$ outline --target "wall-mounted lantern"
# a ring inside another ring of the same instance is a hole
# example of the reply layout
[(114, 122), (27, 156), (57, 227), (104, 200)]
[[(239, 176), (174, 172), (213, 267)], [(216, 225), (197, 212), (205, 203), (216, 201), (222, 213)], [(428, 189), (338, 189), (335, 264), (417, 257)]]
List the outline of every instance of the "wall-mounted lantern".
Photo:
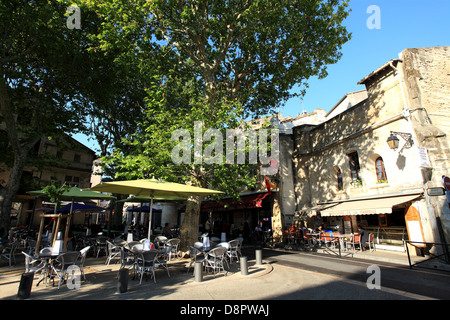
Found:
[(396, 150), (399, 146), (399, 140), (397, 136), (399, 136), (403, 138), (406, 141), (405, 146), (405, 147), (410, 148), (412, 145), (413, 144), (412, 135), (408, 133), (398, 132), (391, 131), (390, 134), (389, 138), (387, 140), (388, 146), (389, 144), (390, 149)]

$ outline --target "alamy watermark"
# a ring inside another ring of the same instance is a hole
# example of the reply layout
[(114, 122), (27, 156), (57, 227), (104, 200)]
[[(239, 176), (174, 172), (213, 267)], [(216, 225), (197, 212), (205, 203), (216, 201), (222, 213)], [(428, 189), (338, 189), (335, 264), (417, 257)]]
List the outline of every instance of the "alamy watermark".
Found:
[[(179, 143), (171, 150), (171, 157), (174, 164), (236, 164), (245, 164), (247, 151), (248, 149), (248, 164), (257, 164), (259, 158), (259, 162), (262, 166), (260, 172), (261, 175), (273, 175), (278, 172), (279, 156), (279, 131), (277, 127), (271, 127), (271, 129), (261, 129), (257, 130), (251, 129), (226, 129), (225, 134), (225, 158), (224, 155), (224, 140), (222, 132), (219, 129), (209, 128), (203, 132), (203, 122), (199, 121), (194, 121), (194, 137), (192, 142), (191, 133), (186, 129), (179, 128), (172, 133), (171, 140)], [(268, 154), (268, 139), (270, 135), (270, 157)], [(208, 145), (204, 146), (205, 141)]]
[(67, 8), (66, 13), (67, 14), (69, 15), (66, 22), (66, 25), (68, 29), (81, 29), (81, 11), (79, 7), (77, 5), (73, 4)]
[(367, 288), (370, 290), (377, 289), (377, 290), (381, 289), (381, 271), (379, 266), (375, 265), (372, 265), (368, 267), (366, 273), (371, 274), (368, 278), (366, 282)]
[(366, 23), (367, 28), (371, 30), (376, 29), (381, 29), (381, 10), (379, 6), (375, 5), (370, 5), (367, 9), (366, 13), (371, 14), (367, 20)]
[(68, 267), (67, 272), (68, 277), (67, 278), (67, 285), (68, 289), (72, 290), (81, 288), (81, 269), (76, 265), (72, 265)]

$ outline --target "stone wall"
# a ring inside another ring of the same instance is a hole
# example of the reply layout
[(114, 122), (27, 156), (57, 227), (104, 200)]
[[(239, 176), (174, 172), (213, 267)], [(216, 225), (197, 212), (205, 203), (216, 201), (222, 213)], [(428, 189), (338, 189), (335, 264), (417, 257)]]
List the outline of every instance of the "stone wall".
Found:
[[(295, 191), (298, 211), (313, 207), (322, 202), (329, 200), (349, 199), (363, 196), (388, 194), (410, 191), (419, 192), (428, 187), (442, 186), (442, 175), (449, 175), (449, 145), (448, 140), (450, 105), (450, 47), (437, 47), (404, 50), (400, 55), (400, 59), (390, 61), (359, 82), (365, 85), (369, 98), (328, 121), (317, 126), (305, 125), (294, 128)], [(421, 201), (421, 215), (426, 241), (442, 242), (437, 231), (436, 217), (440, 217), (447, 242), (450, 237), (450, 220), (445, 197), (429, 197)], [(362, 184), (355, 186), (351, 184), (350, 169), (348, 152), (358, 151)], [(407, 146), (405, 140), (400, 137), (400, 147), (396, 150), (390, 150), (386, 142), (391, 131), (410, 133), (414, 140), (412, 146)], [(375, 159), (380, 156), (384, 159), (388, 183), (377, 183), (375, 172)], [(426, 147), (430, 160), (431, 167), (421, 166), (418, 147)], [(341, 170), (344, 186), (343, 190), (337, 190), (337, 169)]]
[[(403, 62), (399, 70), (404, 80), (404, 91), (408, 106), (411, 111), (411, 123), (414, 128), (418, 145), (427, 149), (429, 159), (431, 164), (431, 168), (422, 168), (423, 184), (427, 187), (442, 187), (442, 175), (450, 176), (449, 146), (450, 120), (450, 46), (441, 47), (415, 48), (407, 49), (401, 52), (400, 57)], [(444, 231), (444, 238), (435, 231), (435, 242), (450, 241), (450, 210), (444, 195), (440, 197), (429, 197), (427, 202), (430, 219), (433, 229), (438, 230), (439, 226), (435, 225), (435, 217), (439, 217)]]

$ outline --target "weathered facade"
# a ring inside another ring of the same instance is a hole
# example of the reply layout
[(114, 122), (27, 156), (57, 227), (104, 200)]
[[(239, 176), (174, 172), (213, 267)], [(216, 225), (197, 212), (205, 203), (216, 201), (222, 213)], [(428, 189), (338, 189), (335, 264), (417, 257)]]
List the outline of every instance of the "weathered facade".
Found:
[[(60, 185), (65, 184), (69, 186), (77, 186), (81, 188), (91, 188), (91, 178), (95, 156), (95, 152), (69, 136), (67, 135), (58, 144), (53, 140), (42, 138), (36, 145), (33, 151), (38, 158), (46, 158), (48, 164), (44, 168), (32, 167), (25, 167), (23, 171), (21, 185), (19, 190), (13, 200), (13, 208), (12, 217), (16, 224), (23, 224), (27, 225), (28, 223), (39, 224), (38, 216), (36, 215), (34, 221), (29, 221), (29, 215), (26, 213), (33, 208), (35, 199), (28, 194), (27, 191), (35, 190), (41, 187), (42, 184), (47, 184), (53, 181)], [(5, 170), (0, 173), (0, 179), (6, 183), (8, 181), (10, 170)], [(36, 208), (42, 207), (42, 199), (37, 199)], [(53, 162), (48, 159), (58, 159)]]
[[(297, 218), (313, 224), (317, 213), (331, 225), (337, 225), (355, 232), (358, 223), (368, 226), (384, 230), (392, 226), (405, 231), (404, 240), (413, 240), (436, 243), (450, 239), (450, 223), (448, 207), (445, 196), (428, 196), (427, 189), (431, 187), (442, 187), (442, 175), (449, 175), (449, 151), (450, 77), (450, 47), (434, 47), (430, 48), (407, 49), (399, 54), (399, 59), (393, 59), (360, 81), (367, 91), (367, 97), (334, 113), (324, 122), (318, 125), (304, 124), (293, 128), (294, 153), (293, 158)], [(399, 149), (393, 150), (386, 143), (392, 132), (400, 141)]]

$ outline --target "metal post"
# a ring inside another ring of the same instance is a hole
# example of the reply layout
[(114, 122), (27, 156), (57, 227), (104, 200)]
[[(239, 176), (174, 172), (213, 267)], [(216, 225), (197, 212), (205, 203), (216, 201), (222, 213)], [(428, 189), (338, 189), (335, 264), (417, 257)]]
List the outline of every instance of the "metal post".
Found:
[(33, 281), (34, 275), (33, 271), (28, 273), (23, 273), (20, 282), (17, 297), (17, 299), (28, 299), (30, 296)]
[(248, 275), (248, 268), (247, 261), (247, 257), (243, 256), (241, 258), (240, 256), (240, 261), (241, 275)]
[(195, 262), (194, 269), (195, 281), (198, 282), (202, 282), (202, 277), (203, 277), (202, 273), (202, 269), (203, 263), (201, 262)]
[(256, 252), (256, 265), (262, 265), (262, 251), (261, 249), (257, 249)]
[(119, 278), (117, 289), (118, 287), (118, 291), (117, 291), (119, 294), (124, 293), (126, 293), (128, 288), (128, 278), (129, 270), (125, 268), (123, 268), (119, 270), (119, 274), (118, 278)]
[(341, 238), (338, 238), (338, 243), (339, 257), (341, 257)]
[(412, 269), (410, 254), (409, 255), (408, 241), (405, 241), (406, 248), (409, 265), (409, 268)]

